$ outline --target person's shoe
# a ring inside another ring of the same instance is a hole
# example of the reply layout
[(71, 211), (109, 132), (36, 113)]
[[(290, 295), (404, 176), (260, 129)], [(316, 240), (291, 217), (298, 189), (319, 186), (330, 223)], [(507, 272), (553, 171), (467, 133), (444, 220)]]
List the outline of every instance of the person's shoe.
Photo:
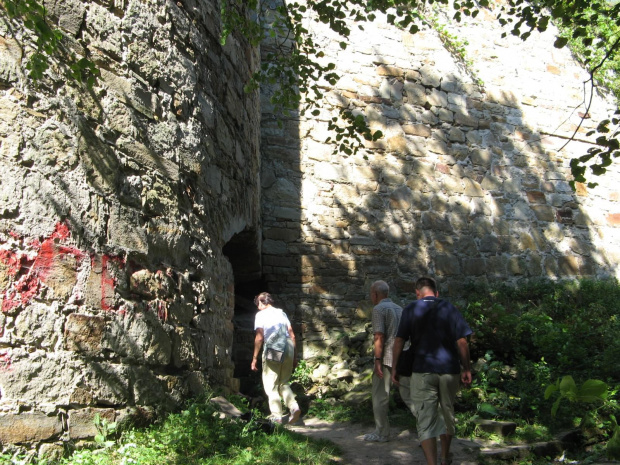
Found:
[(388, 441), (388, 437), (379, 435), (376, 433), (369, 433), (371, 434), (367, 434), (364, 436), (364, 440), (370, 442), (386, 442)]
[(448, 455), (446, 459), (439, 458), (440, 462), (441, 465), (452, 465), (453, 455), (452, 453), (448, 453)]
[(301, 417), (301, 410), (298, 408), (291, 411), (288, 423), (289, 425), (293, 425), (298, 423)]

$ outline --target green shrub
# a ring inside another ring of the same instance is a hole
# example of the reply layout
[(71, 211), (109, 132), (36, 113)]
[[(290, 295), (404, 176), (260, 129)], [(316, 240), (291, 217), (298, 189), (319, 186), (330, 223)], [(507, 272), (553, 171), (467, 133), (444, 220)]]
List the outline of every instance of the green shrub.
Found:
[(567, 282), (540, 281), (526, 284), (516, 289), (504, 286), (493, 289), (469, 288), (469, 300), (464, 311), (465, 316), (475, 333), (471, 346), (473, 360), (483, 357), (486, 352), (492, 351), (496, 358), (506, 364), (513, 365), (522, 360), (537, 362), (544, 360), (548, 365), (553, 378), (570, 373), (577, 379), (599, 378), (614, 383), (620, 382), (620, 365), (614, 362), (620, 355), (620, 340), (617, 336), (620, 329), (620, 286), (616, 280), (599, 281), (584, 280)]
[[(582, 280), (561, 282), (541, 281), (527, 283), (517, 288), (499, 286), (495, 288), (471, 287), (468, 291), (468, 300), (463, 312), (474, 333), (471, 344), (471, 353), (474, 364), (474, 378), (471, 390), (462, 392), (460, 398), (461, 408), (480, 416), (525, 421), (557, 429), (576, 426), (591, 413), (587, 405), (559, 404), (556, 417), (551, 416), (551, 401), (544, 398), (545, 387), (569, 373), (579, 384), (589, 379), (601, 379), (611, 386), (620, 384), (620, 367), (617, 362), (620, 356), (619, 320), (620, 310), (620, 286), (616, 280)], [(593, 420), (597, 423), (605, 422), (615, 411), (615, 402), (612, 398), (603, 408), (598, 409)]]

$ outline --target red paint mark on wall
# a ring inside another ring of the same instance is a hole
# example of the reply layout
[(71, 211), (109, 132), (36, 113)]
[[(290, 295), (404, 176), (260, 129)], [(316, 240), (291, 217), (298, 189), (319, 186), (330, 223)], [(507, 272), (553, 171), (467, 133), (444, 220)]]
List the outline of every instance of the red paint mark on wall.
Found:
[(9, 372), (13, 370), (11, 357), (10, 356), (6, 350), (4, 351), (0, 351), (0, 371), (3, 372)]
[(111, 263), (115, 263), (122, 267), (124, 266), (124, 261), (117, 257), (112, 257), (104, 254), (101, 258), (101, 264), (102, 268), (101, 275), (101, 308), (104, 310), (109, 310), (113, 309), (112, 303), (113, 303), (114, 290), (116, 286), (116, 280), (111, 271)]
[[(61, 244), (71, 237), (69, 226), (64, 223), (58, 223), (53, 233), (41, 242), (36, 239), (30, 241), (27, 245), (28, 250), (14, 251), (0, 248), (0, 263), (5, 264), (5, 274), (10, 282), (6, 289), (0, 289), (2, 296), (2, 302), (1, 311), (6, 312), (20, 305), (26, 305), (38, 294), (41, 284), (45, 284), (46, 280), (52, 277), (58, 262), (62, 260), (63, 256), (72, 256), (78, 265), (87, 259), (94, 260), (93, 256), (77, 248)], [(114, 261), (123, 264), (121, 259), (104, 255), (101, 259), (102, 263), (101, 285), (102, 293), (101, 306), (105, 311), (112, 308), (111, 304), (113, 300), (114, 290), (116, 283), (109, 269), (109, 262)], [(24, 241), (12, 232), (11, 236), (20, 241), (23, 248)]]

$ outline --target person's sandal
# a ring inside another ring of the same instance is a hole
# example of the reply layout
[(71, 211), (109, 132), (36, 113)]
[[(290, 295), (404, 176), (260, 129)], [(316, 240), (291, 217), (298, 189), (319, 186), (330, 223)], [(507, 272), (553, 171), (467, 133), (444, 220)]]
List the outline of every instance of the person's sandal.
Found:
[(371, 434), (366, 434), (364, 437), (364, 441), (373, 442), (380, 442), (380, 443), (389, 441), (387, 436), (381, 436), (375, 433), (369, 433)]
[(443, 459), (444, 458), (440, 458), (440, 465), (451, 465), (452, 463), (453, 458), (453, 454), (449, 452), (447, 458)]

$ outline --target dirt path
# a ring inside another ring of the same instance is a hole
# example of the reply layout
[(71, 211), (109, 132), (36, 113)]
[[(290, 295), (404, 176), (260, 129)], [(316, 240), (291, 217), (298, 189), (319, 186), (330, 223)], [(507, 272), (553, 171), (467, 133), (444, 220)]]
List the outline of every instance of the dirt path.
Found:
[[(340, 463), (348, 465), (425, 465), (424, 455), (419, 445), (415, 431), (399, 428), (392, 428), (391, 441), (384, 443), (370, 443), (363, 440), (364, 435), (372, 431), (372, 427), (346, 423), (333, 423), (313, 418), (304, 419), (303, 424), (289, 427), (290, 429), (314, 439), (327, 439), (338, 445), (344, 451)], [(468, 440), (454, 439), (452, 445), (451, 450), (454, 456), (453, 465), (472, 465), (477, 463), (478, 450), (481, 446)]]

